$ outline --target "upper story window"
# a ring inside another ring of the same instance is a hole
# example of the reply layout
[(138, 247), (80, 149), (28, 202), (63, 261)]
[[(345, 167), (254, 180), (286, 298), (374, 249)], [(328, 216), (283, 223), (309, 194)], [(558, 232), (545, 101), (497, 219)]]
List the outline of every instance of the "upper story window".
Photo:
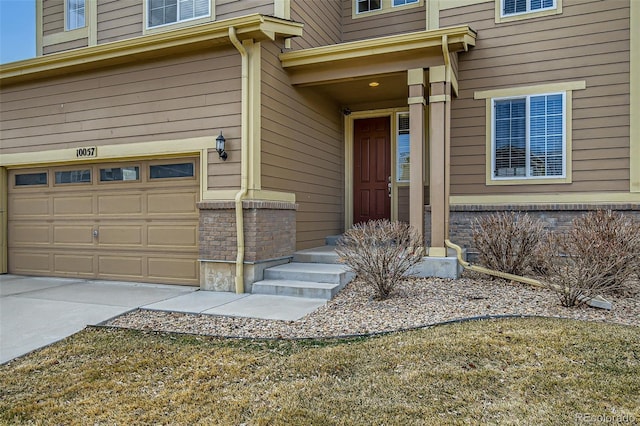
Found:
[(148, 17), (147, 24), (148, 28), (156, 27), (199, 18), (210, 16), (211, 13), (210, 8), (211, 0), (147, 0), (148, 11), (147, 16)]
[(392, 5), (393, 3), (393, 7), (402, 6), (415, 3), (418, 3), (419, 0), (393, 0)]
[(539, 11), (556, 9), (556, 0), (501, 0), (501, 16), (509, 16), (524, 13), (538, 12)]
[(65, 29), (69, 31), (85, 27), (85, 0), (66, 0), (66, 17)]
[(382, 14), (396, 11), (399, 9), (409, 9), (423, 7), (426, 0), (351, 0), (353, 5), (352, 10), (352, 18), (354, 19), (366, 17), (373, 15)]
[(357, 9), (356, 13), (360, 13), (373, 11), (380, 10), (382, 5), (381, 4), (381, 0), (356, 0), (356, 3)]

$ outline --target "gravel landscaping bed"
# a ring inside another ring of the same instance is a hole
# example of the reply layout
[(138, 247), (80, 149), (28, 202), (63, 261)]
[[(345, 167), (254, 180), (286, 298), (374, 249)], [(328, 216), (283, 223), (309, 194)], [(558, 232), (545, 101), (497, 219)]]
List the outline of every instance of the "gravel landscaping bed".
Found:
[(617, 297), (607, 297), (613, 304), (613, 309), (609, 311), (583, 306), (571, 308), (562, 307), (554, 293), (548, 290), (502, 280), (492, 280), (473, 275), (466, 275), (460, 280), (433, 279), (409, 279), (397, 286), (391, 298), (383, 301), (372, 300), (370, 289), (361, 282), (355, 281), (346, 286), (335, 298), (314, 312), (296, 321), (283, 321), (138, 310), (113, 319), (105, 325), (109, 326), (147, 330), (189, 333), (206, 335), (263, 338), (296, 338), (329, 337), (387, 332), (430, 325), (453, 320), (481, 316), (517, 315), (530, 316), (560, 317), (592, 321), (603, 321), (629, 325), (640, 326), (640, 287), (637, 281), (629, 294)]

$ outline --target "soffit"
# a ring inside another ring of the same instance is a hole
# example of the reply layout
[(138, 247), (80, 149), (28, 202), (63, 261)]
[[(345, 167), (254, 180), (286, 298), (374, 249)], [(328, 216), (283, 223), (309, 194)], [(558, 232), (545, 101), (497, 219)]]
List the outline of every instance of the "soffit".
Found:
[[(313, 89), (317, 92), (341, 105), (350, 106), (354, 106), (362, 104), (369, 104), (388, 101), (398, 101), (405, 103), (408, 95), (407, 80), (407, 71), (399, 73), (393, 73), (381, 75), (370, 75), (365, 77), (324, 84), (313, 85)], [(379, 85), (373, 88), (368, 84), (375, 81)]]
[(476, 33), (467, 26), (457, 26), (448, 28), (383, 37), (283, 53), (280, 57), (283, 67), (288, 70), (293, 83), (297, 85), (306, 85), (325, 84), (331, 81), (337, 82), (366, 75), (370, 75), (399, 72), (415, 68), (426, 68), (444, 63), (444, 50), (453, 53), (467, 50), (475, 45)]
[(145, 59), (192, 51), (230, 43), (228, 29), (234, 27), (239, 40), (252, 39), (257, 42), (267, 40), (274, 40), (278, 37), (302, 36), (302, 23), (256, 14), (245, 16), (149, 35), (46, 55), (3, 65), (0, 70), (0, 84), (5, 85), (41, 78), (115, 65)]

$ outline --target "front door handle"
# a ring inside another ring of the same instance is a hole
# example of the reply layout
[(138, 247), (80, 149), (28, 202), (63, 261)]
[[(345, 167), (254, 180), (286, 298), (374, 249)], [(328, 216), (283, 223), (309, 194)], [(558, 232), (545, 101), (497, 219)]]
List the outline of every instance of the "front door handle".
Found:
[(392, 191), (391, 176), (389, 176), (388, 179), (388, 195), (390, 199), (392, 196)]

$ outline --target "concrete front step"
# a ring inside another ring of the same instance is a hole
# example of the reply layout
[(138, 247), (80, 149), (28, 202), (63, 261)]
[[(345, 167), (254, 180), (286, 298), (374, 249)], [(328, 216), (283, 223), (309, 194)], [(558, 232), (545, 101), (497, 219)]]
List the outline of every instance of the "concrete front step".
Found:
[(304, 281), (282, 280), (265, 280), (253, 283), (252, 293), (259, 294), (297, 297), (330, 300), (344, 287), (344, 284), (325, 283)]
[(327, 283), (345, 285), (355, 276), (345, 265), (313, 263), (303, 263), (295, 262), (269, 268), (264, 271), (264, 280), (280, 280), (303, 281), (322, 283)]
[(339, 264), (339, 257), (335, 251), (335, 246), (322, 246), (298, 251), (294, 253), (293, 262), (304, 263), (314, 263), (335, 264)]

